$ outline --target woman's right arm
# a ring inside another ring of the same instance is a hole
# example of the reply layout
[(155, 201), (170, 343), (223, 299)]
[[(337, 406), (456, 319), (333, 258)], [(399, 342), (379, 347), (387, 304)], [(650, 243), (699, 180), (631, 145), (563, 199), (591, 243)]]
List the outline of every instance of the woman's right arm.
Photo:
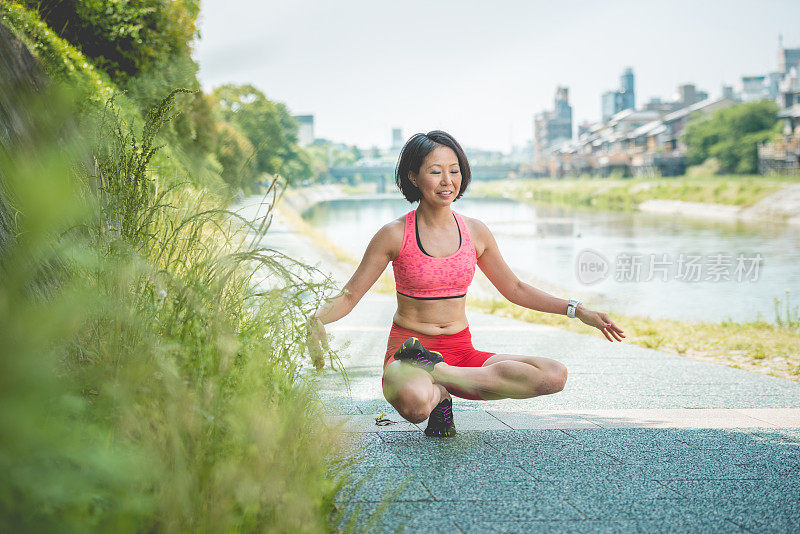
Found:
[(327, 341), (323, 325), (336, 321), (349, 314), (366, 292), (376, 282), (396, 253), (397, 244), (402, 240), (402, 235), (398, 235), (398, 230), (402, 232), (402, 226), (398, 227), (398, 221), (393, 221), (380, 229), (372, 238), (356, 271), (345, 285), (341, 293), (323, 305), (319, 309), (310, 319), (309, 324), (311, 336), (315, 342), (310, 344), (312, 360), (317, 368), (321, 368), (324, 361), (321, 356), (322, 351), (319, 345), (321, 342), (327, 350)]

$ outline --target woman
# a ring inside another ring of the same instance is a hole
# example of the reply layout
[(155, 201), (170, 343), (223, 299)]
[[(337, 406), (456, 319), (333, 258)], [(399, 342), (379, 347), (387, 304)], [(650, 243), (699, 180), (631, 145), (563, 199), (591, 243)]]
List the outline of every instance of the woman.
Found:
[(579, 301), (560, 299), (519, 280), (504, 261), (490, 229), (479, 220), (462, 216), (450, 208), (466, 191), (471, 177), (470, 168), (463, 150), (453, 137), (441, 130), (416, 134), (403, 147), (396, 170), (396, 182), (408, 202), (419, 202), (418, 208), (383, 226), (371, 240), (360, 264), (341, 294), (321, 307), (310, 321), (309, 350), (318, 369), (324, 364), (320, 343), (327, 347), (324, 325), (346, 316), (392, 261), (395, 276), (398, 304), (389, 336), (384, 360), (383, 393), (388, 402), (409, 422), (418, 423), (428, 419), (426, 435), (437, 436), (455, 435), (450, 394), (469, 399), (527, 398), (562, 391), (567, 378), (567, 367), (554, 360), (537, 356), (502, 354), (476, 350), (472, 345), (465, 310), (466, 293), (477, 265), (505, 298), (518, 305), (538, 311), (573, 316), (601, 330), (609, 341), (621, 341), (624, 334), (606, 314), (584, 308)]

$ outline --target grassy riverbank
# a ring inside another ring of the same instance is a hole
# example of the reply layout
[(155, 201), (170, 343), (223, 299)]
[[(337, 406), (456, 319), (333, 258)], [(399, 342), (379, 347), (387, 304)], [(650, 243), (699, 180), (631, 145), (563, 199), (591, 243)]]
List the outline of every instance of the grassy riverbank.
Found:
[(779, 177), (725, 175), (719, 176), (665, 178), (659, 179), (572, 178), (558, 179), (545, 178), (537, 179), (520, 179), (485, 182), (472, 182), (471, 194), (479, 196), (506, 198), (522, 201), (535, 201), (571, 206), (614, 210), (633, 211), (642, 202), (655, 199), (666, 199), (744, 207), (752, 206), (763, 198), (789, 184), (800, 182), (800, 177)]
[[(797, 311), (788, 311), (780, 316), (791, 324), (780, 325), (764, 322), (693, 322), (654, 318), (616, 313), (606, 309), (627, 334), (626, 342), (675, 354), (693, 359), (712, 362), (792, 380), (800, 382), (800, 331), (797, 324)], [(601, 336), (597, 330), (563, 316), (532, 311), (501, 300), (488, 300), (468, 297), (467, 304), (469, 309), (551, 326), (589, 335)], [(332, 261), (343, 261), (351, 273), (359, 263), (357, 259), (332, 243), (324, 234), (307, 223), (288, 206), (283, 206), (282, 211), (297, 231), (307, 236), (320, 248), (327, 251)], [(388, 268), (380, 277), (373, 290), (390, 294), (394, 293), (394, 282)]]

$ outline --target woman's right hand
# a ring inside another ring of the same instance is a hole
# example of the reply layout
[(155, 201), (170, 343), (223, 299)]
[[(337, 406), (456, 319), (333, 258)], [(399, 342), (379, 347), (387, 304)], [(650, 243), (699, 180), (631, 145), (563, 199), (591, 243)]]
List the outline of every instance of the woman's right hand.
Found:
[(319, 318), (315, 316), (309, 319), (307, 326), (307, 345), (310, 357), (314, 366), (317, 370), (321, 370), (324, 366), (325, 360), (325, 351), (330, 351), (326, 333), (323, 324)]

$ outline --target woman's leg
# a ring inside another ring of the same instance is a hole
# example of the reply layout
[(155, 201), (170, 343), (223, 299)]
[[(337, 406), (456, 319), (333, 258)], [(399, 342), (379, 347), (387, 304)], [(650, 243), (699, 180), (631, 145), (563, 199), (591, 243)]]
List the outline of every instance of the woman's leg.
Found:
[(435, 382), (453, 390), (462, 391), (486, 400), (505, 398), (526, 398), (555, 393), (563, 390), (567, 377), (567, 369), (563, 364), (549, 358), (503, 354), (495, 354), (487, 359), (481, 367), (457, 367), (442, 363), (436, 364), (430, 376)]
[(441, 401), (450, 397), (444, 386), (440, 384), (435, 384), (431, 374), (423, 370), (398, 361), (393, 361), (384, 367), (383, 384), (383, 392), (386, 399), (398, 412), (405, 419), (413, 423), (419, 423), (427, 419), (431, 412)]

